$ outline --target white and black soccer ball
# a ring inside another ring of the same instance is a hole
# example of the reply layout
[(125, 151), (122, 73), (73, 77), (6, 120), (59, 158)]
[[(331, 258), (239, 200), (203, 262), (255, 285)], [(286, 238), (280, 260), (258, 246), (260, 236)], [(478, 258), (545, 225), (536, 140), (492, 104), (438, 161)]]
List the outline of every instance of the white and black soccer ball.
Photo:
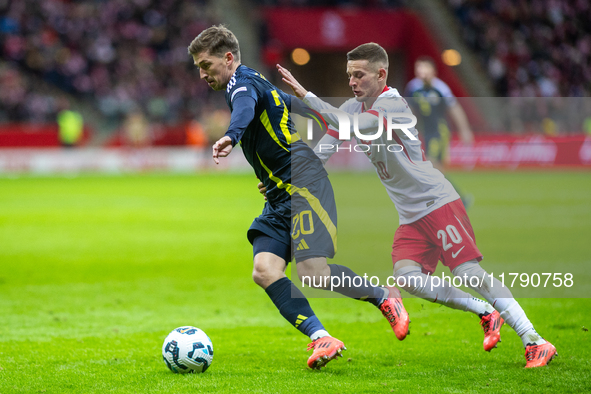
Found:
[(213, 345), (206, 333), (198, 328), (191, 326), (185, 326), (174, 329), (163, 342), (162, 353), (164, 361), (169, 369), (175, 373), (196, 373), (205, 372), (211, 364), (213, 360)]

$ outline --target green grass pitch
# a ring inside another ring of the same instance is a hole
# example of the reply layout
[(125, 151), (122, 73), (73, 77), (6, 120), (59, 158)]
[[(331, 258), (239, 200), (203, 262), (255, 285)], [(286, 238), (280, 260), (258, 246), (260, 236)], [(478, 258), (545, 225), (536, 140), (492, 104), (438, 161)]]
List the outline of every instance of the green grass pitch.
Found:
[[(310, 303), (331, 334), (346, 342), (347, 352), (320, 372), (306, 369), (308, 339), (285, 322), (265, 294), (251, 279), (251, 249), (244, 232), (263, 207), (254, 176), (213, 173), (198, 175), (163, 175), (0, 178), (0, 393), (261, 393), (518, 392), (589, 392), (591, 375), (591, 301), (587, 298), (520, 298), (520, 302), (540, 333), (556, 345), (559, 355), (548, 367), (527, 371), (521, 341), (507, 325), (502, 328), (502, 343), (489, 354), (482, 350), (482, 332), (475, 316), (416, 299), (404, 300), (411, 317), (411, 336), (399, 343), (381, 314), (370, 304), (344, 299), (312, 299)], [(556, 271), (580, 268), (574, 279), (582, 295), (590, 296), (588, 268), (591, 264), (591, 176), (582, 172), (478, 172), (452, 174), (453, 181), (475, 195), (475, 205), (469, 212), (487, 269), (527, 266), (531, 273), (538, 267)], [(339, 211), (339, 262), (371, 261), (389, 271), (391, 242), (398, 221), (396, 211), (375, 176), (332, 174)], [(206, 331), (215, 345), (214, 363), (205, 374), (176, 376), (167, 369), (161, 357), (161, 343), (170, 330), (182, 325), (194, 325)], [(374, 224), (356, 232), (355, 221), (373, 217)]]

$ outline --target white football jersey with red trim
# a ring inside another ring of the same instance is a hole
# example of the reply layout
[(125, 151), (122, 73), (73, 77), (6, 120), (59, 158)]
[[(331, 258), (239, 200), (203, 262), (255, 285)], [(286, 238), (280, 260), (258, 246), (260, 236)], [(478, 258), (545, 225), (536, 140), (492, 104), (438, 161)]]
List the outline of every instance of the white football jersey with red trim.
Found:
[[(441, 172), (433, 167), (432, 163), (425, 158), (418, 135), (417, 130), (413, 127), (408, 129), (417, 139), (413, 140), (400, 129), (394, 129), (391, 140), (387, 139), (386, 116), (383, 117), (384, 126), (380, 137), (372, 141), (364, 140), (352, 132), (357, 144), (352, 150), (363, 151), (375, 167), (378, 176), (385, 187), (399, 214), (400, 224), (408, 224), (420, 219), (436, 209), (460, 197), (449, 181), (444, 176)], [(393, 88), (388, 88), (377, 99), (369, 110), (365, 111), (364, 104), (353, 98), (345, 102), (339, 109), (350, 114), (366, 112), (374, 115), (379, 118), (380, 113), (412, 113), (404, 98)], [(338, 133), (334, 128), (329, 130), (325, 136), (317, 145), (314, 150), (324, 163), (336, 151), (336, 147), (342, 143), (338, 138)], [(319, 110), (329, 108), (319, 104), (320, 100), (311, 94), (303, 100), (313, 108)], [(409, 118), (394, 118), (392, 123), (405, 123), (409, 124)], [(323, 149), (333, 143), (334, 149)], [(402, 151), (398, 145), (403, 146)], [(351, 152), (350, 154), (363, 154)]]

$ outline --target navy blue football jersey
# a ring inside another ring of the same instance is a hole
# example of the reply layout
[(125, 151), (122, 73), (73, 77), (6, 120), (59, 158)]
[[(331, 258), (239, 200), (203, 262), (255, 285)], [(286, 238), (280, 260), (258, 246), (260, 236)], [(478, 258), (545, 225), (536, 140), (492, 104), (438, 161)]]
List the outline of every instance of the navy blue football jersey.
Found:
[(423, 81), (419, 78), (415, 78), (407, 84), (405, 91), (405, 96), (415, 111), (419, 113), (422, 119), (425, 138), (430, 138), (439, 136), (440, 124), (446, 122), (446, 111), (448, 107), (455, 105), (457, 100), (451, 91), (448, 85), (438, 78), (433, 78), (430, 86), (425, 85)]
[(238, 97), (246, 96), (255, 99), (255, 114), (253, 119), (247, 127), (239, 141), (246, 159), (253, 168), (258, 179), (262, 181), (266, 188), (268, 201), (272, 203), (289, 199), (291, 192), (291, 185), (298, 187), (304, 187), (321, 178), (327, 176), (322, 164), (313, 151), (301, 138), (295, 129), (291, 116), (292, 99), (296, 99), (272, 85), (263, 75), (253, 69), (240, 65), (228, 83), (225, 96), (228, 105), (233, 111), (233, 103)]

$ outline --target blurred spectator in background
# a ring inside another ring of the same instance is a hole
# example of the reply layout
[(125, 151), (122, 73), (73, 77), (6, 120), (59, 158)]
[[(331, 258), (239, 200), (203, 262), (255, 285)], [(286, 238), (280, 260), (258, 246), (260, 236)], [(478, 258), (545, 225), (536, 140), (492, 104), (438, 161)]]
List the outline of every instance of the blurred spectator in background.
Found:
[(227, 125), (229, 124), (231, 115), (230, 111), (226, 109), (219, 109), (213, 110), (213, 108), (206, 108), (202, 117), (202, 122), (205, 128), (208, 138), (210, 142), (215, 142), (224, 135), (227, 129)]
[(138, 148), (149, 146), (151, 143), (151, 137), (150, 126), (146, 118), (141, 110), (137, 109), (129, 113), (123, 125), (124, 139), (127, 145)]
[(193, 120), (188, 122), (186, 128), (186, 140), (188, 145), (199, 148), (207, 148), (210, 144), (208, 137), (200, 122)]
[[(0, 55), (4, 61), (10, 62), (8, 84), (5, 78), (2, 82), (0, 100), (7, 109), (0, 114), (9, 120), (28, 120), (39, 112), (51, 114), (52, 103), (22, 75), (35, 75), (69, 93), (88, 99), (109, 119), (119, 122), (135, 107), (139, 107), (153, 120), (166, 123), (177, 123), (185, 111), (194, 116), (210, 94), (205, 87), (188, 74), (192, 64), (186, 53), (186, 44), (201, 31), (215, 22), (207, 1), (157, 0), (84, 0), (73, 1), (52, 0), (0, 0)], [(4, 62), (0, 66), (0, 78), (7, 73)], [(28, 106), (35, 106), (35, 111), (30, 110)]]
[(578, 97), (591, 95), (591, 2), (587, 0), (499, 0), (493, 1), (471, 0), (447, 0), (460, 22), (460, 31), (468, 44), (476, 53), (486, 68), (495, 85), (498, 96), (529, 97), (550, 97), (555, 96)]
[(262, 5), (274, 6), (293, 7), (364, 7), (369, 8), (374, 7), (378, 7), (382, 8), (387, 7), (397, 7), (407, 5), (408, 0), (255, 0)]
[(40, 87), (30, 76), (24, 73), (15, 65), (4, 61), (0, 61), (0, 122), (4, 123), (18, 121), (26, 121), (34, 123), (40, 123), (53, 122), (57, 115), (57, 100), (52, 93), (47, 90), (44, 86)]
[(61, 99), (61, 106), (64, 108), (57, 115), (57, 120), (59, 132), (59, 139), (62, 146), (70, 148), (76, 146), (80, 141), (83, 135), (84, 124), (82, 115), (78, 112), (69, 108), (70, 107), (68, 99)]

